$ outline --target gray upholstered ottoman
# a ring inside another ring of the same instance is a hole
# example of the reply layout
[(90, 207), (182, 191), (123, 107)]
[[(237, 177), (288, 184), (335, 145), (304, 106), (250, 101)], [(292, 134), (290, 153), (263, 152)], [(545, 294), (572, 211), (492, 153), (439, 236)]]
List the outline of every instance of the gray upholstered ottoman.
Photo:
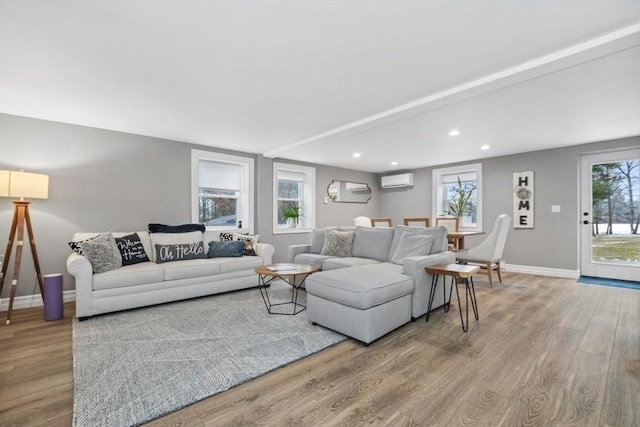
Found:
[(308, 277), (306, 282), (307, 300), (307, 316), (310, 321), (339, 332), (368, 344), (378, 338), (410, 321), (411, 317), (411, 297), (414, 286), (412, 278), (403, 274), (400, 266), (389, 263), (382, 263), (377, 265), (371, 265), (318, 272)]

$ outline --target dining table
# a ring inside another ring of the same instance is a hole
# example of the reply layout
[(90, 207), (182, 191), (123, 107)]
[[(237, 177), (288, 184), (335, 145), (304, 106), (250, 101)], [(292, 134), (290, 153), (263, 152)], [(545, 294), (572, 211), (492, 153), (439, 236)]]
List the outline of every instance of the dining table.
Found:
[(454, 247), (456, 251), (460, 250), (465, 248), (465, 237), (470, 236), (486, 234), (482, 231), (447, 231), (447, 237), (449, 241), (454, 242)]

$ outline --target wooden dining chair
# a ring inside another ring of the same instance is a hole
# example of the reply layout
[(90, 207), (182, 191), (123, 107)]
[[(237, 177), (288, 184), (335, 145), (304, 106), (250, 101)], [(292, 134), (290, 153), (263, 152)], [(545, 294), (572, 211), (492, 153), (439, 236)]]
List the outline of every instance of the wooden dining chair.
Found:
[(392, 227), (392, 219), (388, 217), (385, 217), (381, 218), (371, 218), (371, 227)]
[[(459, 232), (459, 227), (460, 217), (436, 217), (436, 226), (443, 226), (447, 229), (448, 233), (455, 232)], [(449, 250), (453, 251), (457, 251), (459, 248), (459, 238), (448, 238)]]
[(426, 217), (405, 217), (404, 220), (404, 226), (421, 227), (430, 227), (430, 218)]

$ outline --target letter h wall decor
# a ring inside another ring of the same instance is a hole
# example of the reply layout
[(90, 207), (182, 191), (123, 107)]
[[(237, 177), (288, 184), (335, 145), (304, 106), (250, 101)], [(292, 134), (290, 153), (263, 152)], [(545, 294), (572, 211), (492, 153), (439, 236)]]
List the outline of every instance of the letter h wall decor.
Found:
[(515, 228), (534, 228), (534, 171), (527, 171), (525, 172), (517, 172), (513, 173), (513, 197), (514, 219), (513, 223)]

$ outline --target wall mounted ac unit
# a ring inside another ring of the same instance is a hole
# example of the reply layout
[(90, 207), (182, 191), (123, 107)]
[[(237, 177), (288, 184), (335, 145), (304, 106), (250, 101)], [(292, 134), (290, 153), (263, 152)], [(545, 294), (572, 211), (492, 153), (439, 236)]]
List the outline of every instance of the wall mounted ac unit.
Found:
[(381, 184), (382, 188), (399, 188), (413, 186), (414, 184), (414, 173), (405, 173), (396, 175), (384, 176), (381, 177)]

